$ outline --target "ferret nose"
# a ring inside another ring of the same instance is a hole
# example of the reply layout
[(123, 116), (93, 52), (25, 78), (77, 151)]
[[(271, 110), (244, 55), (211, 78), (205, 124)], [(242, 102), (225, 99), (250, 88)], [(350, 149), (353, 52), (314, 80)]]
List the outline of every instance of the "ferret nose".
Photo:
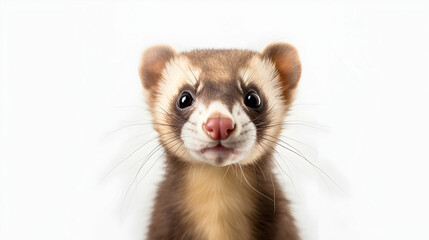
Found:
[(217, 118), (209, 118), (203, 127), (207, 134), (214, 140), (223, 140), (227, 139), (229, 135), (234, 129), (234, 125), (231, 119), (229, 118), (223, 118), (219, 117)]

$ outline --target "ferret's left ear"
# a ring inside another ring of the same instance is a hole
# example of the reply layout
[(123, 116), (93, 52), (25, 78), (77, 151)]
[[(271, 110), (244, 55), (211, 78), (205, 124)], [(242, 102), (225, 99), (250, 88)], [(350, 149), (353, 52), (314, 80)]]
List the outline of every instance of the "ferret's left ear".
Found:
[(295, 47), (287, 43), (280, 42), (276, 43), (273, 43), (267, 46), (262, 52), (262, 56), (269, 59), (274, 63), (279, 74), (279, 79), (281, 83), (284, 93), (286, 97), (290, 94), (291, 90), (295, 89), (299, 81), (301, 74), (301, 63), (299, 57), (298, 52)]

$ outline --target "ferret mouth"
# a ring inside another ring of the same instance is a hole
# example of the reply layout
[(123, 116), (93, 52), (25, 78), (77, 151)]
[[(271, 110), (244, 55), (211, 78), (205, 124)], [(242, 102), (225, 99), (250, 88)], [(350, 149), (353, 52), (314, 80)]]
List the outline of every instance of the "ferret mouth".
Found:
[(203, 154), (207, 152), (224, 153), (229, 153), (237, 154), (241, 153), (237, 150), (233, 148), (228, 148), (224, 146), (220, 143), (213, 147), (211, 147), (203, 148), (201, 151)]

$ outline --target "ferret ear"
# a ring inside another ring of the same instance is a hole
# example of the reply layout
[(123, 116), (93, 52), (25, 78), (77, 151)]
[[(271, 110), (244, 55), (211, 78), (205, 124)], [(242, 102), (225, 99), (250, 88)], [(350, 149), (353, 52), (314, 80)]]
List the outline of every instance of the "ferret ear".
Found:
[(281, 42), (269, 44), (262, 52), (263, 57), (270, 59), (274, 63), (279, 74), (279, 79), (282, 85), (283, 90), (285, 97), (289, 97), (291, 90), (296, 88), (300, 78), (301, 74), (301, 63), (299, 59), (298, 52), (295, 47), (287, 43)]
[(162, 77), (162, 73), (168, 61), (176, 55), (176, 51), (171, 47), (167, 45), (156, 45), (147, 49), (143, 52), (139, 66), (139, 75), (146, 95), (153, 96), (157, 92), (159, 83)]

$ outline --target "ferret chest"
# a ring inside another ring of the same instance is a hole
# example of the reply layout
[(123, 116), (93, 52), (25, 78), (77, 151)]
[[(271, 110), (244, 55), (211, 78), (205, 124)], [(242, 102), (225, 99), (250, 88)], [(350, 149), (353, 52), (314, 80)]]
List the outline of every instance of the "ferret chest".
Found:
[[(232, 167), (228, 170), (226, 166), (222, 168), (205, 165), (206, 166), (195, 166), (190, 168), (186, 178), (185, 197), (185, 215), (188, 219), (187, 220), (195, 230), (195, 234), (202, 239), (212, 240), (219, 239), (231, 240), (236, 239), (244, 239), (248, 240), (252, 239), (252, 217), (254, 214), (255, 195), (251, 188), (246, 183), (241, 171), (236, 167)], [(251, 184), (252, 180), (247, 177), (246, 179)]]

